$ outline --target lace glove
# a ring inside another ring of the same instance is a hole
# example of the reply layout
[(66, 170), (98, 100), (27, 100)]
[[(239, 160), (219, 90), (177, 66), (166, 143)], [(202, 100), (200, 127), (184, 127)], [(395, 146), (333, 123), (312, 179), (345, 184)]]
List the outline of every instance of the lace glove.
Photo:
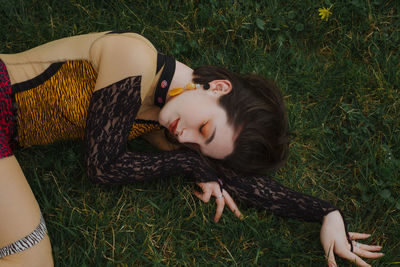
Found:
[(88, 178), (95, 183), (110, 184), (123, 184), (163, 177), (183, 173), (192, 176), (198, 182), (217, 181), (217, 177), (203, 162), (200, 156), (195, 152), (188, 149), (164, 152), (127, 152), (127, 143), (129, 134), (141, 104), (140, 90), (141, 76), (132, 76), (94, 92), (89, 105), (85, 134), (85, 167)]

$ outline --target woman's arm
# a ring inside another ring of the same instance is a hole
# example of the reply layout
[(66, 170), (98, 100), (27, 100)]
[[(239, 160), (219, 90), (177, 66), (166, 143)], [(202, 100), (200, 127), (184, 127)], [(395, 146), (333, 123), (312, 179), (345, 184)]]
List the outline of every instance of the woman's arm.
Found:
[(140, 92), (141, 80), (141, 76), (134, 76), (125, 79), (94, 92), (89, 106), (85, 136), (85, 160), (86, 174), (91, 181), (104, 184), (122, 184), (169, 176), (175, 174), (189, 174), (194, 177), (196, 181), (203, 182), (217, 180), (215, 174), (209, 171), (197, 153), (189, 150), (182, 150), (162, 152), (128, 152), (126, 148), (128, 137), (135, 118), (141, 104)]
[(322, 224), (320, 235), (321, 241), (329, 266), (336, 266), (334, 254), (351, 261), (360, 266), (371, 266), (364, 261), (359, 257), (372, 258), (378, 258), (384, 255), (376, 252), (382, 248), (378, 246), (371, 246), (355, 242), (354, 240), (367, 238), (370, 235), (359, 233), (348, 233), (344, 219), (341, 213), (336, 207), (329, 203), (314, 197), (300, 193), (286, 187), (271, 179), (261, 176), (252, 176), (238, 175), (231, 173), (228, 178), (224, 179), (223, 187), (237, 199), (247, 205), (268, 210), (279, 216), (300, 219), (306, 221), (320, 221)]
[(329, 213), (337, 209), (335, 206), (325, 201), (319, 199), (293, 190), (280, 184), (272, 179), (259, 175), (250, 176), (235, 174), (232, 172), (228, 178), (223, 179), (223, 186), (234, 198), (248, 206), (269, 210), (278, 216), (298, 219), (306, 221), (317, 221), (322, 222), (324, 216)]
[[(245, 205), (268, 210), (279, 216), (300, 219), (306, 221), (321, 221), (322, 225), (320, 235), (321, 243), (324, 249), (328, 267), (336, 267), (335, 254), (339, 256), (353, 262), (359, 266), (371, 266), (359, 257), (363, 257), (373, 259), (382, 257), (383, 253), (377, 252), (382, 248), (379, 246), (372, 246), (359, 243), (354, 240), (367, 238), (371, 235), (360, 233), (348, 233), (346, 229), (344, 220), (339, 210), (329, 203), (305, 194), (293, 191), (292, 189), (285, 187), (273, 180), (260, 176), (237, 175), (231, 172), (229, 179), (225, 178), (222, 187), (222, 195), (221, 192), (221, 185), (214, 182), (200, 183), (199, 184), (203, 191), (202, 193), (195, 192), (195, 195), (203, 201), (208, 202), (211, 195), (216, 196), (217, 208), (217, 212), (214, 219), (217, 223), (221, 215), (225, 203), (239, 217), (241, 213), (233, 201), (229, 193), (231, 193), (235, 199), (244, 203)], [(223, 198), (217, 198), (220, 194)]]

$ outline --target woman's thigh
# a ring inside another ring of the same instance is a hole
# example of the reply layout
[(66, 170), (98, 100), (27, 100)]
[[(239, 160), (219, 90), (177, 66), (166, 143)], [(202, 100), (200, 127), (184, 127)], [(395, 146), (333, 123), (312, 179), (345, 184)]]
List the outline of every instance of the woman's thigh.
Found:
[[(41, 214), (38, 204), (28, 183), (15, 157), (12, 156), (0, 159), (0, 248), (1, 248), (17, 241), (33, 232), (40, 222)], [(17, 265), (23, 265), (29, 263), (29, 266), (52, 266), (52, 260), (50, 241), (47, 234), (44, 239), (32, 247), (26, 250), (0, 259), (0, 266), (11, 264)]]

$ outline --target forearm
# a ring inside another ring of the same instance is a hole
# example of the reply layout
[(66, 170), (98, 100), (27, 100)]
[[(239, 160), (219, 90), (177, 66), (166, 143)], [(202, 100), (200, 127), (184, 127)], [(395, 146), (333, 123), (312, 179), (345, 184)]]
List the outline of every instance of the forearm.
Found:
[(279, 216), (293, 218), (308, 221), (318, 221), (322, 222), (324, 216), (333, 211), (337, 210), (337, 208), (331, 204), (327, 202), (306, 194), (300, 193), (282, 185), (274, 180), (260, 175), (258, 176), (233, 175), (228, 179), (224, 179), (224, 188), (230, 193), (236, 196), (238, 200), (244, 203), (245, 205), (268, 210)]
[(94, 93), (89, 106), (85, 136), (85, 156), (86, 174), (90, 180), (97, 183), (110, 184), (117, 184), (128, 183), (163, 177), (181, 173), (192, 175), (196, 181), (201, 182), (216, 180), (216, 176), (206, 167), (201, 158), (196, 152), (187, 149), (174, 151), (145, 153), (143, 152), (127, 152), (126, 146), (130, 130), (134, 121), (141, 104), (140, 95), (140, 76), (126, 78), (116, 83), (99, 90)]
[(216, 181), (216, 176), (211, 172), (199, 167), (203, 164), (200, 158), (195, 152), (188, 150), (178, 150), (176, 151), (148, 152), (127, 152), (118, 157), (114, 161), (103, 164), (89, 164), (87, 167), (87, 176), (92, 182), (104, 184), (125, 184), (153, 179), (157, 179), (169, 177), (174, 175), (183, 174), (192, 177), (199, 182)]

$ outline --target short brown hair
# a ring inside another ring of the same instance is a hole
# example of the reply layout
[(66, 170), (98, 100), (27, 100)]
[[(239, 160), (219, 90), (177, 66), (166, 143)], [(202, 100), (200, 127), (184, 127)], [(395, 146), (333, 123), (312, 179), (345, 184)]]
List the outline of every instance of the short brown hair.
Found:
[(274, 82), (267, 80), (260, 76), (252, 74), (248, 75), (241, 75), (233, 73), (221, 67), (213, 66), (202, 66), (195, 69), (193, 74), (195, 83), (205, 84), (215, 80), (225, 79), (230, 81), (232, 85), (231, 92), (220, 97), (220, 104), (227, 112), (228, 122), (234, 127), (235, 131), (240, 131), (234, 145), (234, 151), (222, 160), (210, 159), (214, 167), (218, 170), (218, 165), (243, 173), (252, 174), (264, 174), (267, 172), (276, 170), (284, 164), (287, 158), (288, 152), (288, 124), (286, 110), (281, 92)]

